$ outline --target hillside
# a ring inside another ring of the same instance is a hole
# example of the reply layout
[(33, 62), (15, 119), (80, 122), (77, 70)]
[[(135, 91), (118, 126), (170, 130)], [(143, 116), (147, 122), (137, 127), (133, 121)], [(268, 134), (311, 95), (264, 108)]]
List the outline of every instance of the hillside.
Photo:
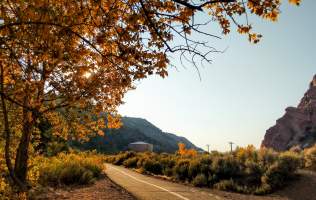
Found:
[(105, 132), (104, 136), (99, 136), (93, 137), (87, 142), (81, 144), (75, 143), (74, 145), (80, 148), (88, 150), (95, 149), (100, 152), (113, 153), (126, 150), (129, 143), (138, 141), (142, 141), (150, 143), (154, 145), (154, 152), (163, 152), (174, 153), (178, 148), (178, 143), (181, 142), (185, 144), (187, 148), (193, 148), (198, 150), (202, 150), (193, 144), (187, 139), (183, 137), (178, 136), (174, 134), (164, 132), (145, 119), (140, 118), (126, 117), (122, 117), (122, 121), (123, 125), (120, 129), (108, 129), (103, 131)]
[(298, 146), (301, 148), (306, 148), (311, 146), (316, 143), (316, 75), (315, 75), (309, 86), (309, 88), (301, 100), (297, 107), (288, 107), (283, 117), (282, 117), (276, 121), (276, 125), (267, 130), (263, 141), (262, 142), (262, 146), (273, 148), (277, 150), (285, 150), (289, 149), (294, 146)]

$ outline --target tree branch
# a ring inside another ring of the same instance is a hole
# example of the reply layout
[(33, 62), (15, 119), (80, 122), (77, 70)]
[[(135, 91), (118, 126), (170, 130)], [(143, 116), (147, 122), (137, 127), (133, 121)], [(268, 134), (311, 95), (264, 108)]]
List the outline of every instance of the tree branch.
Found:
[(203, 11), (203, 7), (210, 4), (221, 3), (227, 3), (234, 2), (237, 0), (216, 0), (208, 1), (204, 3), (199, 5), (195, 5), (187, 2), (188, 1), (182, 0), (171, 0), (173, 1), (184, 6), (189, 8), (195, 10)]

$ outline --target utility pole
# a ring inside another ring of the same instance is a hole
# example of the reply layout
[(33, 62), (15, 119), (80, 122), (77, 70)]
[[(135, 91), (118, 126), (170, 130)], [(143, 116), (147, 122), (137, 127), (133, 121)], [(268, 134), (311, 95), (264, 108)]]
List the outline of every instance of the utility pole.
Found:
[(233, 150), (232, 147), (234, 143), (233, 142), (229, 142), (230, 146), (231, 154)]
[(207, 146), (207, 152), (209, 153), (210, 152), (209, 149), (210, 145), (209, 144), (205, 145)]

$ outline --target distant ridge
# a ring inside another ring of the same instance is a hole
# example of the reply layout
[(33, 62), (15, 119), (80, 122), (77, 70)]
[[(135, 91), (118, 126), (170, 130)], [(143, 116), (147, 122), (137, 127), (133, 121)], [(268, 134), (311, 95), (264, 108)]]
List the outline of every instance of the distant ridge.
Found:
[(122, 121), (123, 125), (120, 129), (108, 129), (103, 131), (105, 132), (104, 136), (98, 136), (90, 138), (90, 141), (80, 144), (76, 142), (73, 145), (82, 149), (90, 150), (95, 149), (100, 152), (109, 153), (113, 153), (127, 150), (128, 144), (134, 142), (141, 141), (153, 144), (155, 152), (162, 152), (173, 153), (178, 150), (178, 143), (181, 142), (185, 144), (187, 148), (193, 148), (197, 150), (202, 150), (196, 146), (187, 139), (185, 137), (181, 137), (171, 133), (164, 132), (160, 129), (145, 119), (132, 117), (122, 117)]

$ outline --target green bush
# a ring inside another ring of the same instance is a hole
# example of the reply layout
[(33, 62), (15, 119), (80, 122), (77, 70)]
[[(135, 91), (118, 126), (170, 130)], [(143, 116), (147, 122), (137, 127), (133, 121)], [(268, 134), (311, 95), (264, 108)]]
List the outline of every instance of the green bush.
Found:
[(282, 187), (286, 182), (288, 180), (292, 178), (297, 170), (298, 169), (302, 166), (302, 157), (297, 153), (288, 151), (288, 152), (281, 153), (278, 160), (273, 164), (269, 167), (262, 177), (262, 182), (264, 185), (268, 185), (270, 186), (270, 190), (273, 190)]
[(212, 164), (212, 170), (214, 174), (216, 174), (219, 179), (228, 179), (234, 177), (239, 176), (240, 170), (240, 166), (241, 166), (239, 162), (231, 156), (227, 155), (229, 156), (217, 157), (215, 158)]
[(162, 173), (162, 167), (160, 163), (159, 162), (148, 159), (146, 159), (143, 163), (143, 168), (144, 170), (157, 175), (161, 175)]
[(208, 156), (202, 156), (202, 158), (198, 159), (198, 161), (200, 164), (200, 173), (207, 175), (205, 176), (207, 177), (211, 176), (212, 173), (213, 175), (212, 168), (212, 164), (214, 157)]
[(190, 162), (188, 170), (188, 177), (189, 179), (193, 179), (195, 177), (200, 173), (201, 169), (201, 165), (199, 160), (194, 160), (190, 161)]
[(138, 158), (137, 157), (134, 157), (130, 158), (124, 161), (123, 164), (125, 167), (130, 168), (136, 168), (137, 166)]
[(173, 157), (167, 156), (169, 157), (164, 157), (160, 159), (159, 160), (159, 161), (164, 168), (173, 168), (175, 166), (176, 162), (176, 161)]
[(57, 174), (56, 173), (58, 179), (58, 183), (67, 185), (78, 184), (88, 184), (93, 182), (94, 181), (92, 172), (79, 165), (75, 163), (66, 163), (66, 164), (62, 166), (62, 168), (59, 172), (61, 173)]
[(199, 174), (193, 179), (192, 184), (195, 186), (200, 187), (207, 186), (208, 182), (206, 176), (203, 174)]
[(260, 185), (261, 183), (261, 178), (263, 174), (263, 170), (261, 166), (257, 163), (249, 160), (245, 162), (245, 164), (243, 172), (244, 172), (242, 180), (245, 184), (250, 185)]
[(190, 162), (191, 161), (186, 159), (184, 160), (179, 160), (176, 164), (173, 169), (173, 175), (174, 175), (176, 179), (184, 181), (188, 178), (188, 173)]

